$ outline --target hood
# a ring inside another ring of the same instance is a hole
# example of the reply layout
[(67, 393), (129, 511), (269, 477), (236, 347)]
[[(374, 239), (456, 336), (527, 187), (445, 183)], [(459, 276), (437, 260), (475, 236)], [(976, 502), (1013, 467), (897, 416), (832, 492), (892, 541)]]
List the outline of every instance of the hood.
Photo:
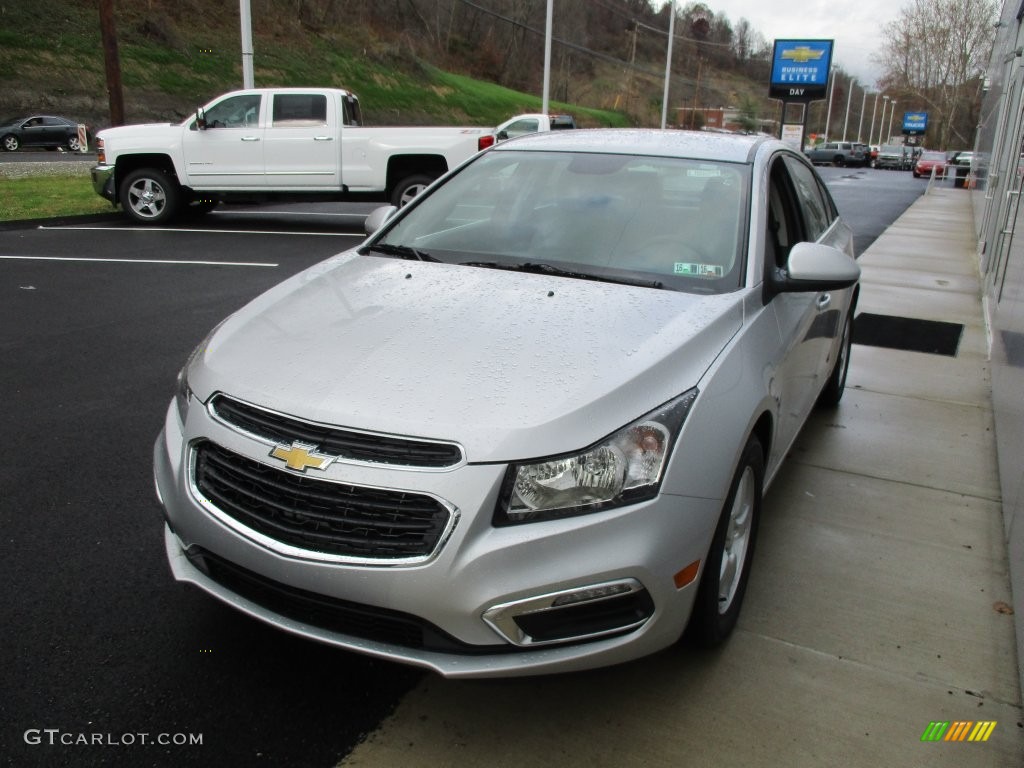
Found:
[(115, 127), (104, 129), (97, 134), (97, 139), (103, 139), (107, 154), (127, 149), (143, 148), (147, 149), (168, 147), (178, 140), (182, 128), (180, 124), (166, 123), (150, 123)]
[(346, 252), (295, 276), (250, 303), (222, 324), (188, 371), (191, 389), (204, 401), (217, 390), (249, 402), (312, 421), (372, 431), (461, 443), (470, 462), (508, 461), (577, 450), (605, 436), (695, 385), (742, 323), (742, 295), (705, 296), (590, 281), (445, 264), (402, 261)]

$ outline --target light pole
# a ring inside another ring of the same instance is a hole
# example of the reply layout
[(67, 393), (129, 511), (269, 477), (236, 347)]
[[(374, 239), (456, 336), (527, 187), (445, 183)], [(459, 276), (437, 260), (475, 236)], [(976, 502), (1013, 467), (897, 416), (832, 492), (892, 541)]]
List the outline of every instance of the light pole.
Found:
[(666, 63), (662, 113), (661, 120), (661, 130), (666, 128), (670, 83), (671, 66), (674, 35), (675, 11), (675, 0), (670, 1), (670, 21)]
[(874, 134), (875, 121), (876, 117), (879, 93), (875, 94), (874, 102), (871, 125), (869, 131), (869, 137), (868, 145), (872, 144), (872, 138)]
[(895, 111), (896, 100), (894, 98), (891, 102), (891, 106), (889, 123), (888, 128), (888, 136), (891, 137), (892, 133), (892, 122), (894, 117)]
[(854, 90), (857, 81), (851, 77), (848, 97), (844, 120), (843, 137), (843, 141), (845, 142), (847, 138), (847, 129), (851, 104)]
[(829, 129), (834, 93), (836, 75), (835, 75), (836, 67), (831, 67), (830, 73), (832, 80), (829, 92), (828, 102), (824, 133), (826, 143), (829, 138)]
[(552, 32), (553, 8), (553, 0), (547, 0), (545, 37), (544, 64), (542, 99), (542, 113), (547, 115), (549, 111), (550, 77)]
[(860, 118), (858, 126), (857, 143), (862, 143), (862, 131), (865, 111), (866, 107), (867, 91), (863, 90), (862, 106), (860, 112)]
[(877, 143), (880, 145), (884, 143), (882, 140), (882, 135), (884, 131), (886, 111), (890, 100), (890, 96), (883, 96), (883, 110), (881, 116), (879, 128), (879, 134)]

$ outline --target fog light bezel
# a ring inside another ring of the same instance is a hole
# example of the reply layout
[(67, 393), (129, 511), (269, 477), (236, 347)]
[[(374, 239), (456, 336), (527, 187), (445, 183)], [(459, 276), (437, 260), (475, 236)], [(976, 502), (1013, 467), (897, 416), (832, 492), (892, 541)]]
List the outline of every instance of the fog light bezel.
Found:
[[(494, 605), (483, 612), (482, 619), (507, 642), (518, 647), (534, 647), (583, 642), (631, 632), (645, 625), (654, 613), (654, 604), (646, 588), (635, 578), (624, 578), (565, 589)], [(641, 614), (635, 619), (599, 629), (545, 638), (533, 636), (519, 623), (520, 619), (536, 621), (546, 615), (554, 619), (556, 615), (564, 618), (568, 612), (604, 605), (609, 607), (610, 601), (620, 601), (624, 599), (634, 600)]]

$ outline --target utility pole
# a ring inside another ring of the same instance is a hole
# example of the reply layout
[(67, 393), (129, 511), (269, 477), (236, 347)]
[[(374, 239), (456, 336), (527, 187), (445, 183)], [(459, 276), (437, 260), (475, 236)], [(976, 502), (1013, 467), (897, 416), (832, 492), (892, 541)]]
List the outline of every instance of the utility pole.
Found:
[(99, 7), (101, 30), (111, 123), (112, 126), (119, 126), (125, 123), (123, 92), (117, 37), (114, 15), (114, 0), (100, 0)]

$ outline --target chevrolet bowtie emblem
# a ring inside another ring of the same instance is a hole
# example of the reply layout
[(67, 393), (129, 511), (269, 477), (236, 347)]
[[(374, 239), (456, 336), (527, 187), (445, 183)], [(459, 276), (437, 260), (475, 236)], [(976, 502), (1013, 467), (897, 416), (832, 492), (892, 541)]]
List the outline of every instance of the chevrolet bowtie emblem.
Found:
[(801, 46), (791, 49), (783, 50), (781, 54), (781, 58), (791, 60), (798, 63), (806, 63), (812, 60), (820, 60), (823, 56), (825, 51), (821, 49), (815, 50), (807, 46)]
[(271, 449), (270, 456), (284, 461), (289, 468), (303, 472), (310, 467), (323, 470), (333, 461), (335, 457), (317, 452), (315, 445), (298, 442), (294, 442), (290, 445), (280, 444)]

